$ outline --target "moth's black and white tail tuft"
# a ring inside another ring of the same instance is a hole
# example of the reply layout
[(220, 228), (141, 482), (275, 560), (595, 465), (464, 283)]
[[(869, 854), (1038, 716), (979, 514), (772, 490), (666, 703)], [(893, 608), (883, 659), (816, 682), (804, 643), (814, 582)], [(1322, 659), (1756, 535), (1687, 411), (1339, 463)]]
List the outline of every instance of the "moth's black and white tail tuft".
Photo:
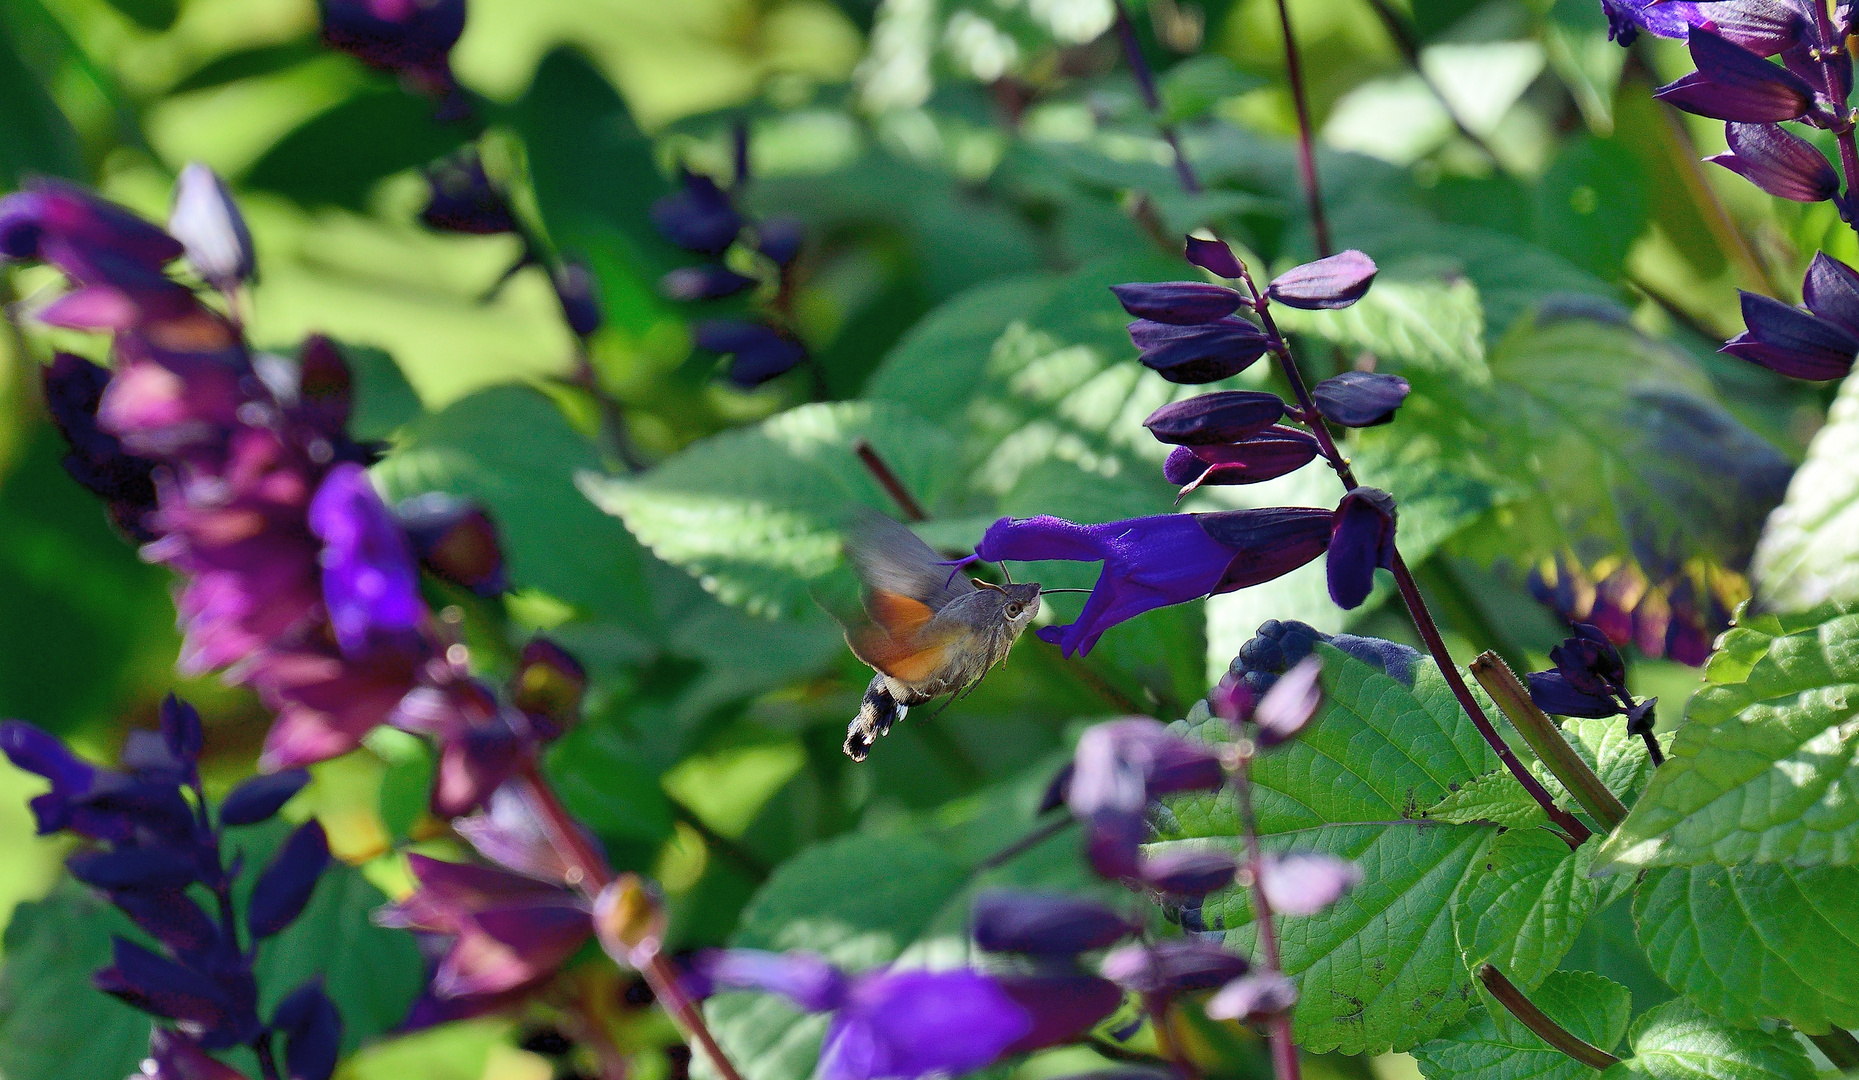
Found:
[(908, 711), (908, 705), (900, 702), (893, 696), (883, 675), (878, 675), (872, 679), (863, 697), (857, 717), (851, 722), (843, 748), (845, 753), (855, 761), (863, 761), (877, 739), (887, 734), (893, 724), (903, 719)]

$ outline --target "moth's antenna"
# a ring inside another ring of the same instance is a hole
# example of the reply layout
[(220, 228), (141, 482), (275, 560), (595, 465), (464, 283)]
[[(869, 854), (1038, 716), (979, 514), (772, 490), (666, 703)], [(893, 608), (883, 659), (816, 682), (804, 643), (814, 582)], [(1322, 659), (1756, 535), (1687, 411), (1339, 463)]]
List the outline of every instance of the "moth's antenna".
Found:
[(1041, 587), (1041, 594), (1064, 593), (1090, 593), (1094, 591), (1093, 589), (1077, 588), (1045, 588)]
[(1009, 570), (1006, 566), (1004, 560), (997, 563), (1008, 585), (1014, 584)]

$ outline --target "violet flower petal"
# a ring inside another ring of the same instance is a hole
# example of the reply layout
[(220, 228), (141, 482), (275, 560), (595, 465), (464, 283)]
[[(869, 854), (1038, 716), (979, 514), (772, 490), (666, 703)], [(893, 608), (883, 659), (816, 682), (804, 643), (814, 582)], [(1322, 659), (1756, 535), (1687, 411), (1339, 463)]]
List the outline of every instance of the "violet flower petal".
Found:
[(418, 575), (408, 540), (359, 465), (345, 462), (329, 470), (308, 507), (308, 524), (313, 534), (324, 541), (321, 582), (331, 625), (344, 655), (353, 658), (383, 647), (403, 643), (415, 636), (427, 616), (419, 591)]
[(1250, 717), (1258, 726), (1258, 741), (1263, 746), (1274, 746), (1295, 737), (1314, 717), (1322, 701), (1322, 690), (1320, 682), (1321, 662), (1313, 655), (1302, 660), (1281, 676), (1263, 696)]
[(1352, 305), (1368, 291), (1378, 271), (1376, 264), (1363, 252), (1351, 249), (1294, 268), (1275, 278), (1265, 290), (1269, 298), (1290, 307), (1309, 310), (1342, 308)]
[(1688, 112), (1727, 121), (1751, 123), (1770, 123), (1798, 119), (1813, 107), (1814, 93), (1811, 86), (1795, 74), (1707, 30), (1692, 27), (1689, 34), (1690, 51), (1698, 70), (1656, 91), (1654, 96)]
[(1224, 286), (1203, 282), (1179, 281), (1175, 282), (1140, 282), (1109, 286), (1127, 313), (1135, 317), (1174, 325), (1198, 325), (1212, 322), (1237, 311), (1244, 299), (1238, 292)]
[(720, 264), (703, 265), (678, 268), (668, 272), (660, 279), (658, 287), (661, 295), (672, 301), (689, 302), (719, 299), (738, 294), (757, 285), (758, 279), (739, 274)]
[(1774, 124), (1733, 123), (1726, 123), (1726, 138), (1731, 151), (1704, 159), (1737, 173), (1770, 195), (1800, 202), (1817, 202), (1834, 198), (1840, 191), (1838, 176), (1825, 156), (1810, 143)]
[(442, 492), (427, 492), (399, 503), (392, 509), (422, 567), (434, 575), (484, 597), (496, 596), (508, 589), (508, 581), (500, 538), (493, 521), (478, 503)]
[(1157, 409), (1142, 423), (1159, 442), (1192, 446), (1238, 442), (1273, 426), (1285, 414), (1285, 403), (1276, 394), (1258, 391), (1218, 391), (1181, 400)]
[(692, 962), (692, 972), (710, 985), (711, 989), (755, 990), (782, 995), (806, 1012), (824, 1012), (838, 1009), (846, 1000), (851, 984), (838, 968), (817, 956), (807, 953), (781, 953), (750, 949), (710, 949), (699, 953)]
[(1319, 413), (1330, 422), (1346, 427), (1361, 428), (1376, 426), (1390, 422), (1412, 389), (1407, 380), (1397, 375), (1381, 373), (1350, 371), (1322, 381), (1313, 388), (1312, 395)]
[(195, 1041), (180, 1033), (159, 1027), (151, 1029), (149, 1057), (142, 1062), (142, 1070), (128, 1080), (248, 1080), (245, 1076), (232, 1067), (209, 1056)]
[(1003, 1049), (1003, 1056), (1020, 1054), (1076, 1041), (1118, 1009), (1124, 999), (1122, 989), (1108, 980), (1084, 974), (1049, 974), (1043, 975), (1005, 974), (995, 977), (998, 986), (1032, 1018), (1033, 1028)]
[(285, 1062), (290, 1080), (330, 1080), (339, 1059), (343, 1022), (335, 1005), (323, 990), (322, 978), (318, 976), (305, 983), (280, 1002), (273, 1015), (273, 1026), (285, 1035)]
[(1859, 338), (1859, 274), (1853, 268), (1823, 252), (1816, 252), (1804, 278), (1803, 287), (1804, 303), (1813, 314)]
[(1233, 884), (1238, 861), (1230, 853), (1209, 848), (1170, 851), (1140, 860), (1136, 877), (1146, 885), (1160, 893), (1178, 897), (1200, 897)]
[(424, 174), (430, 189), (429, 201), (419, 216), (425, 224), (436, 230), (473, 235), (490, 235), (515, 232), (518, 227), (507, 199), (487, 174), (476, 146), (468, 146), (459, 152), (427, 167)]
[(246, 1041), (258, 1028), (257, 1018), (240, 1007), (223, 987), (210, 977), (119, 937), (113, 940), (114, 964), (94, 974), (93, 982), (98, 988), (145, 1012), (182, 1023), (203, 1032), (201, 1045), (214, 1049)]
[(301, 914), (330, 858), (327, 838), (320, 822), (312, 820), (294, 831), (254, 887), (247, 911), (248, 928), (254, 940), (274, 935), (285, 928)]
[(382, 2), (378, 0), (318, 0), (322, 15), (322, 40), (331, 47), (348, 53), (370, 66), (415, 77), (430, 91), (444, 90), (451, 82), (447, 56), (465, 28), (466, 0), (432, 0), (428, 2)]
[(1243, 277), (1244, 270), (1228, 245), (1220, 240), (1205, 240), (1191, 236), (1185, 238), (1184, 256), (1189, 262), (1223, 278), (1236, 279)]
[(297, 768), (257, 776), (240, 784), (229, 793), (220, 806), (220, 823), (225, 826), (243, 826), (267, 820), (273, 816), (311, 780), (307, 770)]
[(1619, 714), (1621, 707), (1613, 698), (1583, 692), (1570, 685), (1567, 679), (1559, 672), (1538, 672), (1528, 674), (1527, 678), (1530, 694), (1534, 703), (1546, 713), (1568, 717), (1605, 718)]
[(854, 982), (847, 1002), (835, 1015), (826, 1033), (816, 1075), (819, 1080), (871, 1080), (921, 1077), (931, 1073), (958, 1074), (989, 1065), (1035, 1028), (1033, 1018), (990, 977), (976, 971), (962, 970), (883, 972), (861, 976)]
[(1262, 970), (1248, 974), (1225, 985), (1206, 1004), (1206, 1014), (1213, 1019), (1258, 1022), (1278, 1015), (1293, 1007), (1298, 997), (1296, 985), (1282, 973)]
[(597, 332), (604, 323), (604, 315), (597, 279), (586, 265), (578, 260), (569, 259), (564, 261), (550, 277), (565, 321), (576, 336), (586, 338)]
[(1563, 678), (1577, 691), (1590, 695), (1608, 697), (1618, 688), (1624, 689), (1626, 673), (1623, 659), (1611, 641), (1597, 627), (1582, 623), (1574, 626), (1574, 635), (1551, 649), (1550, 658)]
[(205, 954), (221, 942), (218, 925), (184, 891), (175, 890), (126, 890), (113, 893), (110, 898), (112, 903), (126, 914), (136, 925), (169, 950), (184, 957)]
[(971, 906), (970, 931), (978, 947), (989, 952), (1010, 952), (1038, 956), (1069, 957), (1103, 948), (1133, 933), (1137, 928), (1119, 914), (1095, 902), (1070, 896), (995, 890), (982, 893)]
[(1132, 992), (1143, 995), (1157, 994), (1170, 996), (1219, 986), (1245, 973), (1249, 966), (1245, 959), (1228, 951), (1215, 941), (1197, 937), (1167, 939), (1148, 944), (1131, 944), (1120, 947), (1106, 956), (1100, 968), (1104, 976)]
[(92, 850), (74, 854), (67, 861), (68, 871), (78, 880), (101, 890), (179, 890), (197, 880), (197, 868), (190, 852), (160, 847), (127, 847), (110, 851)]
[(692, 331), (694, 343), (704, 349), (733, 357), (728, 373), (729, 380), (739, 388), (750, 389), (791, 370), (806, 359), (806, 350), (799, 342), (763, 324), (736, 320), (708, 320), (694, 324)]
[(1362, 881), (1362, 871), (1355, 863), (1324, 854), (1298, 853), (1267, 858), (1260, 874), (1260, 882), (1266, 898), (1275, 913), (1296, 916), (1313, 914), (1329, 906)]
[(1258, 360), (1266, 351), (1268, 340), (1263, 331), (1244, 319), (1230, 315), (1199, 326), (1181, 326), (1141, 319), (1128, 325), (1131, 338), (1140, 351), (1140, 361), (1169, 381), (1181, 384), (1199, 384), (1218, 381), (1236, 375)]
[(1236, 444), (1181, 447), (1171, 453), (1164, 466), (1164, 476), (1172, 483), (1183, 486), (1182, 496), (1203, 485), (1243, 485), (1267, 481), (1297, 470), (1312, 461), (1321, 451), (1320, 443), (1308, 432), (1282, 425), (1275, 425)]
[(1393, 501), (1385, 492), (1363, 487), (1354, 490), (1344, 497), (1336, 512), (1334, 530), (1328, 549), (1327, 563), (1329, 591), (1333, 601), (1345, 609), (1353, 609), (1365, 601), (1373, 587), (1375, 569), (1392, 567), (1396, 519)]
[(1740, 295), (1747, 331), (1730, 340), (1720, 349), (1792, 377), (1815, 380), (1842, 379), (1851, 369), (1855, 356), (1859, 356), (1859, 337), (1834, 323), (1765, 296), (1744, 292)]
[(224, 181), (210, 167), (194, 161), (188, 164), (177, 179), (167, 231), (184, 245), (188, 261), (205, 280), (225, 292), (255, 276), (256, 262), (250, 232)]
[(1707, 21), (1719, 35), (1761, 56), (1773, 56), (1801, 42), (1812, 30), (1810, 18), (1796, 0), (1707, 0), (1697, 3), (1678, 3), (1656, 0), (1646, 8), (1649, 15), (1666, 16), (1674, 30), (1660, 36), (1685, 37), (1688, 31), (1687, 25), (1703, 25)]
[(731, 204), (727, 195), (707, 175), (684, 172), (679, 190), (654, 202), (650, 210), (650, 219), (660, 234), (677, 246), (696, 253), (717, 255), (729, 248), (742, 228), (744, 220)]

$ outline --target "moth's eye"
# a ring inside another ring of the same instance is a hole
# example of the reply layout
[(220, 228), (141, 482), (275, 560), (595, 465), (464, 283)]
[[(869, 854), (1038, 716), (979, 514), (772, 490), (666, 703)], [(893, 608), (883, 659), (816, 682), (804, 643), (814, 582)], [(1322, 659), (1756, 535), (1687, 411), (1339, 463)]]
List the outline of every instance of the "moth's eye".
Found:
[(1017, 602), (1007, 604), (1005, 610), (1007, 617), (1011, 619), (1019, 617), (1023, 610), (1023, 605)]

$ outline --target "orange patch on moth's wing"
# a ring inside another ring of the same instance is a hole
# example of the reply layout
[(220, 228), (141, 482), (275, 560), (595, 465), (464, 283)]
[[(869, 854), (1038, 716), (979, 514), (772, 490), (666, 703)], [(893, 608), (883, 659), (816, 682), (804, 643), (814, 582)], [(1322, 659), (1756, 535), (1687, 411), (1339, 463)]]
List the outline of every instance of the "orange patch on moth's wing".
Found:
[(934, 611), (920, 601), (894, 592), (873, 589), (865, 597), (865, 607), (872, 619), (871, 623), (847, 631), (847, 642), (859, 659), (886, 675), (904, 682), (921, 682), (944, 664), (949, 640), (924, 640), (923, 630), (934, 616)]

